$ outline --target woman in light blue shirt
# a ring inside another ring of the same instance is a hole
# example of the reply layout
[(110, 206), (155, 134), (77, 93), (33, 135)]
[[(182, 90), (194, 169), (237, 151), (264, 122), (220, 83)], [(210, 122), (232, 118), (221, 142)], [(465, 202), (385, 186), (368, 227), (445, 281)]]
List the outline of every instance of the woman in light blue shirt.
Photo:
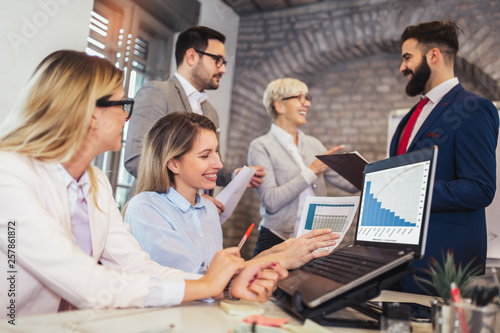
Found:
[[(125, 208), (125, 221), (130, 224), (132, 233), (138, 240), (144, 250), (148, 252), (154, 261), (191, 272), (204, 273), (207, 269), (215, 252), (222, 249), (222, 231), (216, 206), (198, 193), (200, 189), (211, 189), (215, 187), (217, 172), (222, 166), (218, 153), (218, 145), (215, 126), (208, 118), (192, 113), (169, 113), (159, 120), (146, 135), (138, 175), (136, 195)], [(296, 268), (314, 258), (328, 254), (328, 251), (314, 252), (318, 248), (333, 245), (338, 235), (332, 234), (330, 229), (321, 229), (279, 245), (261, 255), (271, 255), (287, 269)], [(238, 255), (236, 247), (227, 250)]]

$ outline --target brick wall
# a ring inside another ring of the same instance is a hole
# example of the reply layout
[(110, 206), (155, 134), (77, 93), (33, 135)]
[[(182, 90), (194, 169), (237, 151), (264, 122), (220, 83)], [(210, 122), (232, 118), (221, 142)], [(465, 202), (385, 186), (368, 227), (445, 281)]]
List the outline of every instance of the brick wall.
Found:
[[(408, 98), (403, 91), (407, 81), (399, 72), (400, 60), (400, 35), (407, 25), (450, 17), (461, 25), (464, 31), (455, 73), (466, 88), (493, 100), (500, 100), (500, 3), (496, 1), (367, 1), (347, 1), (324, 2), (296, 9), (241, 17), (240, 21), (226, 163), (230, 166), (240, 166), (246, 164), (249, 143), (255, 138), (267, 132), (271, 122), (262, 104), (263, 91), (269, 82), (279, 77), (294, 77), (306, 82), (314, 99), (306, 125), (302, 126), (303, 131), (318, 138), (328, 147), (345, 143), (347, 151), (357, 150), (371, 162), (386, 157), (388, 117), (392, 110), (410, 107), (416, 103), (416, 98)], [(260, 201), (255, 190), (247, 190), (235, 212), (224, 226), (225, 246), (236, 245), (249, 224), (260, 221), (259, 209)], [(249, 257), (257, 237), (256, 228), (242, 252), (245, 257)], [(328, 191), (329, 195), (345, 195), (340, 190), (330, 187)]]

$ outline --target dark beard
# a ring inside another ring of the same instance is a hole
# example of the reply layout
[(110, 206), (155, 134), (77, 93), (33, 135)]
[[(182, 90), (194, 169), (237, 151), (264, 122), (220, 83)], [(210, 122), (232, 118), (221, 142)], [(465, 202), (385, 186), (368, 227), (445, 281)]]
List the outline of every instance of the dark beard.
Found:
[(200, 91), (209, 90), (215, 90), (219, 88), (219, 84), (216, 82), (212, 82), (213, 76), (209, 78), (208, 79), (206, 72), (201, 62), (199, 62), (195, 67), (192, 72), (192, 78), (193, 82), (191, 82), (192, 85)]
[(431, 74), (431, 70), (424, 55), (421, 63), (414, 72), (410, 70), (405, 70), (404, 75), (413, 74), (412, 80), (411, 78), (407, 84), (406, 89), (407, 95), (413, 97), (420, 94), (424, 91), (425, 85), (429, 79)]

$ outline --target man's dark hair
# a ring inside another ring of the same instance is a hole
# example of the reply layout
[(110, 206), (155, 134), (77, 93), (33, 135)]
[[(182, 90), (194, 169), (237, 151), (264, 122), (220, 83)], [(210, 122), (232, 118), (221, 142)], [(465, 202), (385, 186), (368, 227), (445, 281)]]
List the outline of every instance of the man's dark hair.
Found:
[(208, 39), (214, 39), (218, 40), (224, 44), (226, 38), (223, 34), (207, 27), (201, 26), (196, 26), (187, 29), (179, 34), (176, 44), (175, 50), (176, 63), (178, 67), (182, 62), (184, 58), (185, 54), (188, 49), (193, 48), (200, 51), (205, 51), (208, 45)]
[(424, 46), (424, 53), (433, 48), (437, 48), (445, 55), (453, 61), (459, 49), (458, 36), (460, 29), (457, 24), (449, 20), (446, 21), (435, 21), (422, 23), (407, 27), (401, 37), (401, 41), (403, 44), (406, 40), (414, 38), (421, 44)]

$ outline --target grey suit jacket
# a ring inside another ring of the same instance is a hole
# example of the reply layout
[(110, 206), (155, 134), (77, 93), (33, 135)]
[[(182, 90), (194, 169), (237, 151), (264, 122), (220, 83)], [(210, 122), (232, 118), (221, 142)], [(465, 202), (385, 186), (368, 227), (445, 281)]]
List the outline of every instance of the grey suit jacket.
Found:
[[(186, 94), (179, 80), (173, 75), (167, 82), (151, 81), (144, 84), (135, 96), (135, 102), (133, 111), (128, 128), (125, 151), (125, 168), (136, 178), (142, 147), (142, 142), (145, 135), (149, 129), (153, 126), (156, 121), (170, 112), (175, 112), (179, 111), (192, 112), (190, 104)], [(206, 100), (201, 104), (206, 117), (210, 119), (215, 125), (219, 134), (219, 121), (217, 112), (213, 106)], [(217, 185), (224, 186), (231, 180), (231, 176), (229, 172), (225, 170), (218, 173)], [(135, 189), (135, 182), (131, 191)]]

